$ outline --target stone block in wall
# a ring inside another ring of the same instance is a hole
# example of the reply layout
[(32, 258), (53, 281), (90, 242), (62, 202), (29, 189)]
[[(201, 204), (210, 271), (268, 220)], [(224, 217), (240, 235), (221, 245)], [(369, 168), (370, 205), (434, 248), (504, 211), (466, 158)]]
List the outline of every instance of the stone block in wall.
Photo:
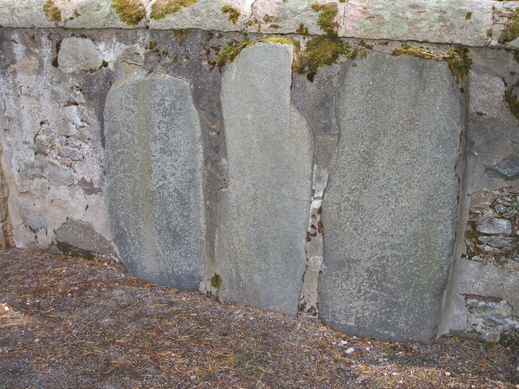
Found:
[(225, 300), (253, 306), (272, 311), (296, 314), (306, 262), (306, 231), (312, 191), (313, 136), (305, 120), (290, 103), (291, 70), (293, 51), (291, 46), (272, 43), (260, 43), (243, 50), (233, 63), (227, 67), (223, 76), (221, 98), (226, 133), (229, 182), (228, 188), (221, 191), (219, 224), (217, 228), (216, 257), (221, 283), (219, 297)]
[(115, 252), (110, 242), (103, 236), (96, 231), (90, 223), (80, 220), (69, 219), (56, 230), (56, 238), (58, 249), (64, 253), (81, 254), (86, 253), (92, 255), (100, 254), (105, 255), (115, 255)]
[(324, 196), (322, 217), (324, 229), (324, 263), (319, 286), (319, 315), (326, 324), (350, 335), (367, 336), (396, 341), (417, 341), (430, 343), (435, 340), (440, 317), (443, 292), (446, 285), (453, 253), (457, 214), (458, 178), (454, 171), (459, 157), (459, 144), (463, 121), (461, 93), (445, 63), (427, 61), (409, 57), (392, 57), (373, 54), (353, 66), (353, 60), (344, 64), (339, 75), (336, 102), (336, 110), (340, 132), (337, 156), (330, 171), (329, 184)]
[(184, 80), (163, 74), (148, 75), (146, 71), (138, 66), (122, 63), (119, 72), (119, 77), (108, 93), (104, 112), (106, 145), (106, 182), (111, 228), (120, 256), (131, 274), (145, 280), (186, 290), (197, 290), (204, 272), (204, 238), (205, 230), (202, 182), (202, 154), (201, 133), (198, 115), (193, 103), (189, 84)]

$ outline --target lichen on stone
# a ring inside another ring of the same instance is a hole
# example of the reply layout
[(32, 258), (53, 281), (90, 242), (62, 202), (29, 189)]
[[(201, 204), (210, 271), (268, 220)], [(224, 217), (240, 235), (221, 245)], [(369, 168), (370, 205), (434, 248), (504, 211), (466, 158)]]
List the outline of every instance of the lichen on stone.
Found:
[(519, 7), (517, 7), (515, 11), (510, 11), (510, 14), (508, 15), (508, 19), (504, 27), (498, 40), (498, 42), (502, 44), (513, 41), (519, 37)]
[(140, 21), (144, 18), (146, 13), (144, 5), (138, 0), (112, 0), (111, 6), (115, 11), (120, 20), (126, 24), (130, 26), (134, 26), (140, 23)]
[(43, 10), (47, 18), (52, 21), (61, 21), (61, 12), (60, 8), (55, 5), (53, 0), (48, 0), (44, 3), (43, 8)]
[(175, 40), (177, 40), (179, 45), (182, 46), (183, 43), (185, 39), (189, 36), (190, 32), (190, 30), (186, 29), (181, 29), (179, 30), (173, 30), (172, 33)]
[(517, 95), (513, 93), (515, 87), (511, 87), (505, 91), (504, 100), (508, 105), (511, 113), (515, 118), (519, 120), (519, 100)]
[(184, 7), (188, 7), (196, 4), (197, 0), (158, 0), (152, 5), (151, 10), (150, 17), (157, 20), (165, 18), (169, 14), (173, 14), (179, 11)]
[(231, 23), (236, 24), (240, 15), (240, 12), (235, 8), (229, 5), (223, 5), (221, 9), (222, 13), (227, 14), (228, 14), (228, 19)]

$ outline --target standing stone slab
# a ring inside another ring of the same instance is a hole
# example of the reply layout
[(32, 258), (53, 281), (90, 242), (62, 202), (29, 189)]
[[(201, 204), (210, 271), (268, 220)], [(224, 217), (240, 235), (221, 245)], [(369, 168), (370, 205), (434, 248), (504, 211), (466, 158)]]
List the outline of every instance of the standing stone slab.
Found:
[(182, 80), (162, 74), (147, 76), (141, 68), (123, 63), (119, 79), (109, 91), (104, 112), (106, 138), (107, 190), (111, 226), (121, 257), (131, 274), (145, 280), (186, 290), (196, 290), (203, 275), (204, 259), (204, 235), (205, 231), (202, 184), (202, 152), (200, 126), (197, 112), (193, 104), (189, 84)]
[(292, 46), (270, 43), (254, 45), (242, 51), (236, 60), (225, 71), (222, 82), (222, 105), (227, 141), (229, 188), (222, 191), (216, 253), (222, 283), (219, 295), (222, 299), (274, 311), (295, 314), (306, 263), (305, 251), (307, 219), (311, 201), (313, 138), (304, 118), (290, 104)]
[(455, 172), (463, 120), (460, 93), (445, 63), (425, 61), (409, 57), (394, 57), (375, 54), (358, 63), (358, 67), (352, 67), (351, 61), (344, 65), (339, 75), (336, 110), (340, 131), (338, 154), (331, 171), (329, 185), (323, 201), (324, 250), (324, 266), (319, 287), (319, 315), (326, 324), (349, 335), (368, 336), (395, 341), (418, 341), (426, 343), (434, 342), (440, 317), (442, 297), (452, 259), (456, 223), (458, 182)]

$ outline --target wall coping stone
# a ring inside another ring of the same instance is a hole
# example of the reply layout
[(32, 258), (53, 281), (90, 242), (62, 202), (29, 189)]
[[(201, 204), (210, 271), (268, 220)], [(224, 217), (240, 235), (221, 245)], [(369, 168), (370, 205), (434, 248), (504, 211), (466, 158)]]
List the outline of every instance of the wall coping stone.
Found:
[[(197, 0), (193, 5), (182, 7), (176, 12), (161, 19), (152, 18), (152, 8), (157, 1), (174, 2), (179, 0), (0, 0), (0, 26), (7, 28), (51, 28), (60, 27), (72, 29), (102, 29), (113, 28), (136, 29), (146, 28), (159, 30), (168, 29), (199, 29), (211, 31), (252, 33), (257, 32), (276, 35), (301, 33), (301, 22), (311, 35), (326, 35), (317, 25), (322, 8), (316, 11), (309, 0)], [(355, 0), (339, 1), (321, 0), (316, 2), (319, 6), (336, 3), (338, 11), (334, 19), (334, 24), (339, 37), (364, 39), (410, 41), (434, 43), (460, 44), (473, 47), (492, 46), (519, 49), (519, 39), (501, 44), (499, 38), (508, 19), (517, 12), (519, 1), (502, 2), (491, 0), (405, 0), (396, 2), (388, 0)], [(112, 1), (141, 2), (146, 14), (134, 27), (121, 21), (112, 7)], [(49, 18), (44, 11), (44, 4), (55, 6), (60, 12)], [(221, 12), (224, 5), (231, 7), (239, 13), (234, 23), (230, 20), (231, 13)]]

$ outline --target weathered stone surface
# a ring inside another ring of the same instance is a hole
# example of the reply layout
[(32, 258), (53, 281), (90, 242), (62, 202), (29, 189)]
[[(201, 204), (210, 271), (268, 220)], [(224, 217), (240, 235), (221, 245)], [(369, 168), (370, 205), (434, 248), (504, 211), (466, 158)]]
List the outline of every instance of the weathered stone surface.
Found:
[(222, 283), (219, 296), (224, 299), (273, 311), (296, 314), (303, 274), (306, 264), (305, 246), (308, 215), (311, 199), (313, 139), (305, 120), (290, 104), (290, 95), (292, 52), (292, 46), (267, 43), (254, 45), (242, 51), (238, 57), (225, 71), (222, 82), (222, 106), (226, 131), (229, 181), (229, 187), (221, 192), (220, 217), (217, 233), (216, 256)]
[(27, 180), (31, 180), (39, 178), (43, 178), (49, 181), (51, 184), (59, 186), (64, 185), (71, 185), (74, 181), (74, 176), (70, 170), (54, 161), (41, 155), (36, 155), (34, 160), (23, 163), (20, 172), (21, 177)]
[(476, 229), (480, 232), (487, 234), (511, 234), (512, 230), (512, 226), (510, 221), (505, 219), (491, 218), (482, 218), (478, 223)]
[(399, 341), (434, 342), (439, 321), (442, 297), (452, 259), (456, 221), (458, 183), (455, 174), (460, 135), (463, 125), (460, 93), (445, 63), (430, 62), (408, 57), (391, 57), (369, 54), (356, 68), (349, 62), (343, 65), (338, 81), (336, 110), (340, 129), (338, 155), (331, 169), (329, 186), (325, 193), (322, 218), (325, 231), (324, 265), (319, 286), (319, 316), (330, 326), (351, 335), (370, 336)]
[(477, 238), (480, 242), (491, 246), (505, 250), (512, 250), (517, 248), (517, 240), (512, 238), (499, 236), (481, 236)]
[(71, 37), (69, 38), (65, 38), (61, 43), (58, 55), (58, 62), (60, 70), (66, 73), (76, 72), (80, 70), (96, 70), (102, 65), (102, 57), (91, 40), (82, 38)]
[(349, 0), (343, 18), (343, 31), (339, 32), (342, 36), (376, 39), (413, 40), (411, 41), (458, 43), (470, 46), (484, 46), (490, 42), (487, 32), (492, 26), (492, 6), (494, 2), (490, 0), (461, 1), (451, 0), (440, 0), (423, 2), (416, 0), (399, 1), (367, 0)]
[(80, 220), (69, 219), (56, 230), (56, 239), (58, 243), (65, 243), (79, 249), (94, 253), (108, 255), (114, 255), (115, 252), (110, 242), (102, 235), (97, 232), (90, 223)]
[(180, 79), (162, 74), (146, 75), (146, 71), (139, 67), (122, 63), (119, 79), (112, 87), (107, 97), (105, 111), (107, 190), (112, 231), (122, 259), (131, 273), (145, 280), (186, 290), (196, 290), (203, 275), (204, 257), (204, 235), (205, 231), (202, 183), (202, 150), (199, 118), (192, 101), (189, 84)]
[(503, 97), (505, 93), (505, 85), (502, 79), (488, 74), (480, 74), (471, 70), (469, 77), (470, 77), (470, 112), (480, 115), (496, 116), (500, 114), (501, 110), (504, 108)]
[(471, 194), (470, 205), (470, 212), (479, 213), (489, 208), (494, 201), (496, 199), (497, 195), (491, 191), (485, 188), (485, 189), (480, 190)]

